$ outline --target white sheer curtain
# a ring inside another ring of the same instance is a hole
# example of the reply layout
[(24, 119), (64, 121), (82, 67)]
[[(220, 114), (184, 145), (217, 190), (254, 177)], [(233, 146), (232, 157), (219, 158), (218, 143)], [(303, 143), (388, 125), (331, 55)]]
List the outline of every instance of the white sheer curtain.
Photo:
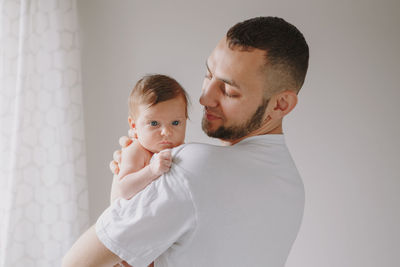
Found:
[(76, 0), (0, 0), (0, 235), (0, 267), (25, 266), (33, 267), (60, 266), (62, 256), (82, 231), (88, 227), (88, 205), (83, 124), (79, 42), (78, 35)]

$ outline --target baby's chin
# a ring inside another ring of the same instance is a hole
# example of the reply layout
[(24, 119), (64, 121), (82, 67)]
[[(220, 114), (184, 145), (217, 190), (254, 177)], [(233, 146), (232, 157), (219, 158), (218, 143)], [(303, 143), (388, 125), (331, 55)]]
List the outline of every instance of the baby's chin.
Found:
[(185, 143), (183, 143), (182, 141), (182, 143), (174, 144), (166, 144), (159, 146), (153, 151), (156, 151), (152, 153), (158, 153), (163, 150), (167, 149), (171, 149), (179, 146)]

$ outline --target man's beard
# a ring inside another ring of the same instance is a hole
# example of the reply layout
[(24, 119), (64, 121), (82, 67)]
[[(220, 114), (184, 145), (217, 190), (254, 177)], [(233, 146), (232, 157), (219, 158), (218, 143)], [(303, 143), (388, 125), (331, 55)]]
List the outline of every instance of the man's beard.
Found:
[(223, 140), (227, 140), (227, 141), (239, 139), (247, 135), (255, 130), (259, 129), (262, 123), (264, 114), (269, 101), (269, 98), (263, 100), (262, 104), (258, 107), (254, 114), (244, 123), (240, 125), (237, 125), (226, 127), (222, 124), (217, 130), (213, 131), (210, 130), (210, 124), (207, 120), (206, 116), (203, 116), (202, 123), (202, 128), (205, 133), (210, 137), (218, 138)]

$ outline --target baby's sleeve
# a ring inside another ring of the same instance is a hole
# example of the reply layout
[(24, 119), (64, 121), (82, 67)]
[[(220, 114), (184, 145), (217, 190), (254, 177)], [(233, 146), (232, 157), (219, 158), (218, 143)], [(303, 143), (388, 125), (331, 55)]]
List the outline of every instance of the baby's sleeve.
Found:
[(147, 266), (170, 247), (175, 243), (190, 237), (194, 231), (196, 226), (196, 216), (193, 201), (186, 180), (179, 176), (173, 167), (170, 171), (154, 181), (142, 191), (129, 200), (120, 199), (116, 201), (108, 208), (103, 213), (96, 222), (96, 233), (101, 242), (114, 253), (131, 265), (136, 267)]

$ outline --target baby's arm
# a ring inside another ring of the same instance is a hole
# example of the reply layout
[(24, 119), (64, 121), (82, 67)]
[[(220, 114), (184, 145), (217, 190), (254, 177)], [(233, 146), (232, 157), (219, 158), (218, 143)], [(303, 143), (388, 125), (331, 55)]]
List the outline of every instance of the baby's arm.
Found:
[(133, 144), (122, 150), (121, 161), (119, 166), (120, 170), (118, 176), (114, 176), (111, 195), (111, 202), (113, 202), (116, 198), (121, 197), (125, 199), (129, 199), (145, 188), (149, 184), (154, 180), (169, 170), (172, 161), (171, 154), (169, 150), (162, 151), (158, 154), (155, 157), (151, 164), (147, 165), (150, 160), (152, 154), (141, 146), (139, 142), (135, 141)]
[(146, 155), (151, 152), (147, 152), (142, 148), (136, 139), (132, 144), (122, 149), (121, 154), (121, 158), (120, 162), (118, 166), (119, 170), (118, 174), (114, 174), (111, 190), (111, 203), (117, 198), (122, 197), (122, 188), (120, 182), (121, 178), (122, 178), (131, 172), (135, 172), (141, 169), (145, 166), (148, 159), (152, 155)]

